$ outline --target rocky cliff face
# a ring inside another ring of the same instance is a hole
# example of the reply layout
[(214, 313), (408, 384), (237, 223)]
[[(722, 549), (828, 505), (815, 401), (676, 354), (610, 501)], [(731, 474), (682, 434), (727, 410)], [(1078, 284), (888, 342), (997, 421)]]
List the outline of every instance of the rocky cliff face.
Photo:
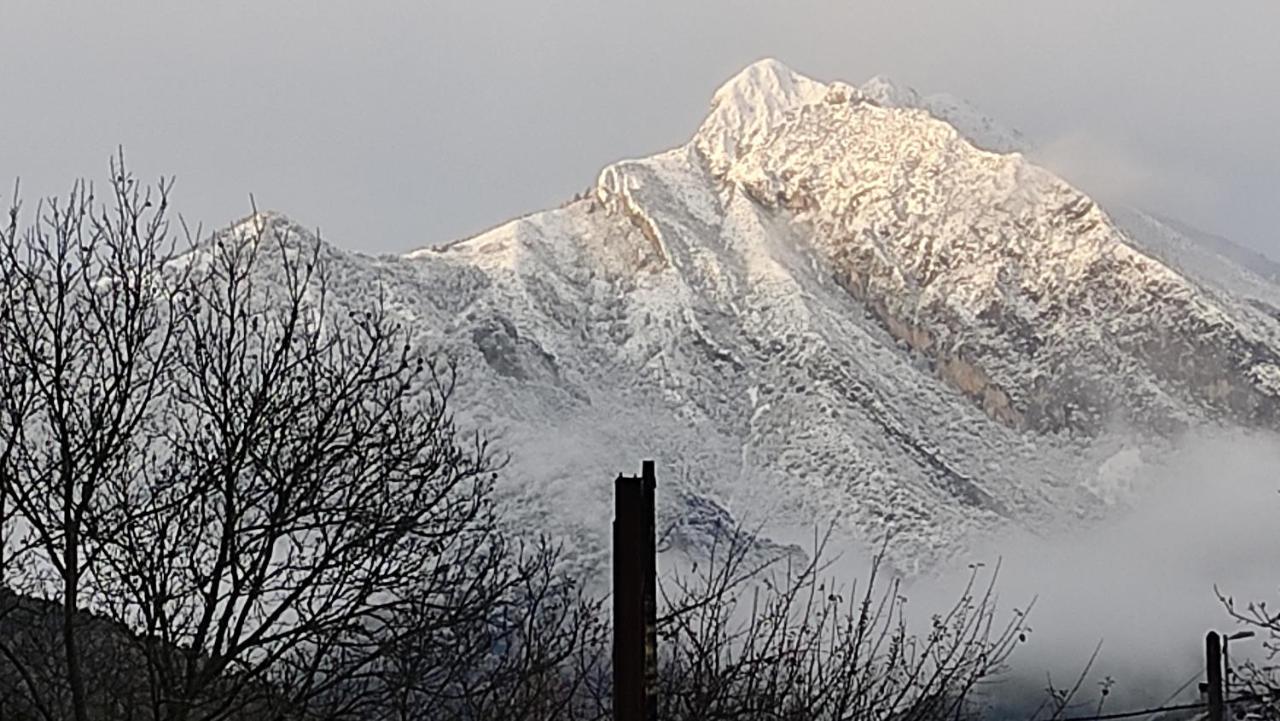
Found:
[[(1153, 463), (1170, 440), (1203, 424), (1280, 426), (1280, 311), (1280, 288), (1210, 248), (1216, 271), (1196, 276), (1175, 258), (1182, 235), (1144, 216), (1124, 217), (1124, 227), (1082, 193), (1014, 152), (1025, 140), (950, 97), (922, 98), (878, 78), (862, 87), (806, 79), (772, 60), (749, 67), (715, 93), (709, 117), (687, 144), (651, 157), (615, 163), (602, 171), (593, 192), (560, 208), (530, 215), (453, 245), (375, 259), (329, 249), (338, 301), (356, 305), (377, 284), (420, 342), (458, 359), (463, 374), (457, 398), (464, 421), (489, 430), (512, 457), (504, 488), (522, 526), (566, 534), (584, 565), (604, 562), (613, 477), (648, 456), (658, 459), (663, 513), (689, 543), (702, 543), (733, 516), (784, 541), (797, 529), (834, 519), (842, 533), (871, 544), (891, 536), (895, 564), (911, 572), (952, 554), (974, 537), (1008, 525), (1034, 530), (1103, 514), (1139, 457)], [(276, 232), (305, 232), (280, 216), (268, 216)]]

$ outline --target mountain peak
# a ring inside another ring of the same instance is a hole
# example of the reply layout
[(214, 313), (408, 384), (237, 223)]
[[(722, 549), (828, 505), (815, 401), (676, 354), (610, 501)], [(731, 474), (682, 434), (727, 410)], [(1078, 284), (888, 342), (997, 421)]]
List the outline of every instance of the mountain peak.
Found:
[(750, 64), (723, 84), (714, 95), (713, 104), (732, 97), (763, 99), (770, 97), (785, 97), (794, 91), (797, 81), (809, 81), (776, 58), (763, 58)]
[(787, 112), (804, 105), (847, 100), (866, 100), (887, 109), (922, 110), (950, 125), (973, 145), (992, 152), (1005, 153), (1026, 151), (1031, 144), (1019, 131), (1003, 125), (964, 100), (947, 94), (922, 95), (913, 88), (884, 75), (876, 75), (856, 88), (841, 82), (825, 83), (800, 74), (775, 58), (764, 58), (749, 65), (723, 84), (713, 95), (710, 112), (696, 136), (697, 145), (716, 168), (723, 170), (741, 156), (743, 150), (777, 125)]
[(728, 161), (737, 156), (739, 143), (772, 127), (787, 110), (799, 105), (820, 100), (826, 92), (826, 85), (795, 72), (776, 59), (766, 58), (753, 63), (722, 85), (713, 96), (710, 112), (699, 133), (706, 142), (704, 152)]

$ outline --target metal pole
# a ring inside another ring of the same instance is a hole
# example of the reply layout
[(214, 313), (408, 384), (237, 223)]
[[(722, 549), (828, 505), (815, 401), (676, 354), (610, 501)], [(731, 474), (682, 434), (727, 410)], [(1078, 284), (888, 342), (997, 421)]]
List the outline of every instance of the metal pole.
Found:
[(615, 487), (615, 517), (613, 525), (613, 535), (614, 679), (614, 720), (619, 721), (643, 721), (644, 704), (643, 695), (643, 583), (639, 567), (640, 553), (636, 545), (642, 525), (640, 514), (642, 502), (642, 488), (637, 479), (619, 475)]
[(1225, 717), (1222, 678), (1222, 646), (1220, 636), (1215, 632), (1211, 631), (1206, 634), (1206, 653), (1208, 696), (1208, 721), (1224, 721)]
[(613, 523), (614, 697), (614, 721), (654, 721), (656, 717), (656, 583), (654, 496), (656, 483), (653, 462), (647, 461), (642, 465), (642, 477), (619, 476), (615, 483), (615, 518)]
[(655, 509), (656, 475), (654, 462), (649, 460), (642, 463), (642, 482), (645, 520), (644, 541), (644, 683), (645, 715), (646, 721), (657, 721), (657, 649), (656, 612), (656, 514)]

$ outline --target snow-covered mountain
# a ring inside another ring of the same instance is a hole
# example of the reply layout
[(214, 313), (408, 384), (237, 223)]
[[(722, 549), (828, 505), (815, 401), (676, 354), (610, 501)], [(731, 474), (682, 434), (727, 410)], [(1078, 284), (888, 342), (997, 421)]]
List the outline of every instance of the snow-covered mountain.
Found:
[[(613, 477), (657, 458), (663, 519), (676, 526), (675, 543), (701, 543), (735, 517), (785, 541), (796, 531), (836, 518), (842, 532), (871, 544), (891, 535), (893, 561), (906, 572), (925, 568), (986, 533), (1009, 526), (1036, 532), (1104, 514), (1134, 474), (1181, 434), (1206, 424), (1280, 428), (1280, 284), (1167, 222), (1127, 210), (1122, 224), (1078, 190), (1023, 158), (1026, 139), (953, 97), (919, 95), (878, 77), (860, 87), (814, 81), (770, 59), (751, 65), (715, 92), (707, 119), (687, 143), (660, 154), (606, 166), (588, 195), (450, 245), (376, 259), (327, 247), (337, 300), (358, 305), (378, 285), (419, 342), (459, 360), (458, 407), (463, 422), (487, 430), (512, 458), (502, 487), (524, 527), (566, 535), (585, 564), (606, 559)], [(307, 233), (281, 215), (267, 215), (275, 232)]]

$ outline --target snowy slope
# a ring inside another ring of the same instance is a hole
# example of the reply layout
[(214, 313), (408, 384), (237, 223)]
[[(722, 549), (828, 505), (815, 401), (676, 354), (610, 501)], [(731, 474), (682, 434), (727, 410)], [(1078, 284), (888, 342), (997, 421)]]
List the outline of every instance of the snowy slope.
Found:
[(912, 108), (925, 110), (935, 117), (948, 123), (972, 144), (982, 149), (998, 153), (1026, 152), (1032, 148), (1032, 143), (1018, 130), (1005, 125), (962, 99), (946, 93), (922, 95), (910, 87), (902, 86), (886, 76), (876, 76), (859, 86), (863, 97), (882, 106), (896, 108)]
[[(750, 66), (715, 93), (708, 118), (685, 146), (604, 168), (590, 196), (444, 247), (376, 259), (328, 248), (338, 301), (357, 305), (379, 284), (418, 342), (458, 359), (463, 375), (457, 398), (463, 421), (488, 430), (512, 458), (502, 488), (524, 527), (566, 535), (584, 566), (604, 563), (613, 477), (657, 458), (664, 520), (679, 527), (675, 543), (703, 543), (733, 516), (784, 540), (817, 522), (836, 520), (842, 532), (870, 544), (891, 535), (895, 563), (905, 571), (920, 571), (994, 529), (1012, 526), (1036, 532), (1104, 514), (1125, 477), (1175, 438), (1203, 424), (1280, 425), (1280, 323), (1250, 301), (1280, 298), (1269, 278), (1248, 296), (1186, 276), (1134, 241), (1085, 195), (1012, 152), (1026, 141), (961, 102), (939, 96), (924, 100), (879, 78), (863, 86), (816, 82), (770, 60)], [(284, 217), (270, 215), (276, 232), (306, 233)]]

